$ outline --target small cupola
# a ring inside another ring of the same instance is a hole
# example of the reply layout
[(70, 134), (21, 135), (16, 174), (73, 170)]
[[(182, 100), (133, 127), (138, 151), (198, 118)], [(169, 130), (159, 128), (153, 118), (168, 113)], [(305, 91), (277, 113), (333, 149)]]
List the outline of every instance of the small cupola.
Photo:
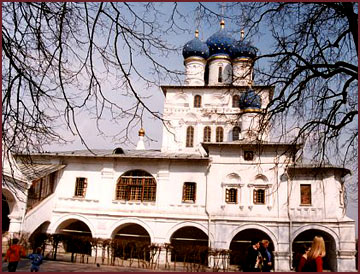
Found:
[(246, 111), (261, 112), (261, 100), (259, 95), (255, 93), (256, 92), (252, 89), (250, 89), (248, 90), (240, 96), (239, 102), (239, 106), (241, 110)]
[(209, 48), (208, 69), (208, 85), (230, 85), (232, 82), (232, 66), (231, 59), (232, 51), (234, 47), (235, 39), (231, 37), (232, 36), (225, 31), (225, 24), (224, 20), (221, 20), (220, 25), (220, 30), (212, 35), (207, 39), (206, 43)]
[(244, 29), (241, 32), (241, 39), (234, 44), (234, 46), (231, 57), (232, 57), (233, 71), (233, 85), (240, 86), (244, 86), (248, 83), (253, 83), (253, 72), (254, 72), (253, 68), (254, 60), (257, 55), (257, 51), (258, 51), (256, 47), (252, 46), (250, 42), (244, 40)]
[(209, 49), (205, 42), (202, 42), (199, 38), (199, 32), (197, 29), (195, 32), (195, 38), (191, 40), (184, 45), (182, 53), (185, 60), (188, 58), (192, 57), (196, 57), (206, 59), (209, 57)]
[(139, 131), (138, 136), (139, 134), (139, 139), (137, 145), (136, 150), (145, 150), (144, 138), (145, 134), (145, 131), (142, 127)]
[(207, 39), (206, 43), (209, 48), (210, 58), (212, 57), (219, 56), (225, 56), (230, 57), (232, 53), (233, 47), (236, 41), (230, 34), (225, 31), (225, 24), (224, 20), (221, 20), (220, 25), (220, 30), (215, 33), (212, 35)]
[(205, 42), (202, 42), (199, 38), (199, 33), (197, 29), (195, 32), (195, 38), (191, 40), (184, 45), (182, 54), (184, 58), (185, 72), (185, 86), (205, 86), (205, 80), (204, 76), (205, 74), (206, 60), (209, 55), (209, 49)]

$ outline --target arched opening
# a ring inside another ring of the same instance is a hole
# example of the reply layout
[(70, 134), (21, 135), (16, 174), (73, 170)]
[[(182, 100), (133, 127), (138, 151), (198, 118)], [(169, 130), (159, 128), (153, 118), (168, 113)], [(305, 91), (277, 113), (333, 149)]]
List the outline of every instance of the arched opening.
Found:
[(47, 221), (47, 222), (42, 223), (31, 235), (29, 238), (29, 242), (31, 247), (33, 250), (34, 253), (37, 247), (41, 247), (43, 251), (43, 253), (46, 248), (46, 244), (49, 239), (49, 235), (47, 234), (47, 230), (50, 224), (51, 223)]
[[(235, 235), (230, 244), (230, 251), (231, 249), (230, 258), (230, 264), (234, 265), (238, 265), (241, 270), (243, 270), (247, 254), (247, 251), (250, 246), (253, 239), (264, 240), (268, 240), (269, 242), (268, 250), (273, 254), (274, 248), (274, 244), (269, 236), (264, 232), (260, 230), (256, 229), (246, 229), (241, 231)], [(274, 270), (274, 265), (273, 268)]]
[(114, 231), (113, 238), (113, 251), (114, 257), (118, 257), (123, 259), (134, 258), (149, 260), (150, 256), (149, 247), (151, 243), (151, 239), (149, 233), (140, 225), (132, 223), (128, 223), (121, 226)]
[(232, 140), (235, 141), (239, 140), (240, 132), (240, 127), (236, 126), (235, 126), (232, 131)]
[(173, 233), (170, 239), (171, 244), (173, 248), (171, 255), (171, 261), (182, 262), (189, 262), (198, 263), (202, 264), (207, 265), (208, 259), (208, 237), (201, 229), (194, 227), (188, 226), (179, 229)]
[(337, 262), (336, 247), (336, 243), (333, 237), (329, 233), (316, 229), (309, 229), (299, 234), (294, 240), (292, 244), (293, 257), (293, 264), (296, 264), (296, 260), (294, 260), (298, 252), (303, 244), (310, 246), (315, 236), (319, 236), (323, 237), (324, 241), (325, 241), (326, 255), (323, 259), (323, 269), (326, 271), (337, 272)]
[(2, 233), (7, 232), (9, 230), (10, 220), (8, 216), (10, 213), (10, 208), (7, 200), (5, 196), (2, 193)]
[(60, 224), (56, 231), (56, 236), (60, 238), (63, 244), (63, 249), (64, 247), (65, 252), (72, 252), (72, 262), (75, 253), (82, 254), (91, 255), (91, 246), (92, 234), (88, 226), (83, 222), (79, 220), (75, 219), (69, 219)]

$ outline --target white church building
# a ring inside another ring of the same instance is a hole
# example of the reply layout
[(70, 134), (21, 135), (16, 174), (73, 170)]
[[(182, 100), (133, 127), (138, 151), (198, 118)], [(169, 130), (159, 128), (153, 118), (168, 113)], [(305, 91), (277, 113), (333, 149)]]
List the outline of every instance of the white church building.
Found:
[[(299, 154), (303, 144), (273, 142), (268, 129), (260, 130), (260, 122), (274, 93), (274, 87), (258, 85), (253, 82), (253, 65), (257, 50), (242, 38), (238, 41), (225, 31), (224, 21), (220, 22), (220, 29), (203, 43), (197, 35), (184, 46), (185, 83), (180, 86), (161, 86), (165, 98), (163, 118), (166, 122), (163, 127), (162, 146), (160, 150), (146, 149), (143, 140), (146, 128), (139, 131), (138, 147), (133, 150), (121, 149), (84, 151), (33, 153), (29, 164), (27, 155), (13, 155), (9, 158), (3, 155), (3, 229), (11, 234), (24, 233), (31, 235), (37, 231), (49, 233), (71, 233), (80, 232), (95, 238), (109, 239), (127, 237), (158, 245), (172, 244), (175, 248), (185, 244), (206, 246), (214, 250), (231, 250), (227, 263), (231, 265), (242, 265), (248, 244), (253, 238), (269, 240), (274, 259), (274, 271), (291, 271), (293, 253), (301, 243), (310, 243), (316, 234), (324, 238), (327, 252), (324, 261), (324, 269), (335, 271), (355, 271), (355, 222), (345, 215), (344, 192), (344, 177), (350, 174), (349, 169), (327, 165), (319, 166), (302, 163)], [(25, 193), (11, 188), (5, 182), (14, 180), (25, 187)], [(162, 252), (159, 259), (164, 263), (166, 254)], [(217, 259), (211, 258), (208, 263), (212, 264)]]

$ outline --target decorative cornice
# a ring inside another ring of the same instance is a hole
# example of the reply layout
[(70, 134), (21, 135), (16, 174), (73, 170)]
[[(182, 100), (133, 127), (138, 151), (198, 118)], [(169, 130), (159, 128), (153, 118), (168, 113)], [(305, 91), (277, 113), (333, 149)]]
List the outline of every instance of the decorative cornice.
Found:
[(231, 60), (229, 56), (227, 55), (214, 55), (216, 56), (212, 56), (209, 58), (208, 59), (209, 62), (217, 59), (223, 59), (231, 61), (229, 60)]
[(189, 57), (184, 60), (184, 64), (186, 65), (187, 63), (195, 61), (200, 62), (204, 64), (206, 64), (206, 60), (204, 58), (195, 56), (191, 56), (193, 57)]

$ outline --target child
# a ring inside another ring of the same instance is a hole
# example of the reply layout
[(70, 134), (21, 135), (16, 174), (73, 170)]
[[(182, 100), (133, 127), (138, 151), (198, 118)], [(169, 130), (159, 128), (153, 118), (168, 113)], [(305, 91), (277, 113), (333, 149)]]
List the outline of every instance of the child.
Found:
[(41, 254), (41, 249), (39, 246), (36, 250), (36, 253), (31, 254), (27, 257), (31, 260), (31, 267), (30, 271), (33, 272), (38, 272), (39, 270), (40, 264), (42, 263), (43, 257)]

